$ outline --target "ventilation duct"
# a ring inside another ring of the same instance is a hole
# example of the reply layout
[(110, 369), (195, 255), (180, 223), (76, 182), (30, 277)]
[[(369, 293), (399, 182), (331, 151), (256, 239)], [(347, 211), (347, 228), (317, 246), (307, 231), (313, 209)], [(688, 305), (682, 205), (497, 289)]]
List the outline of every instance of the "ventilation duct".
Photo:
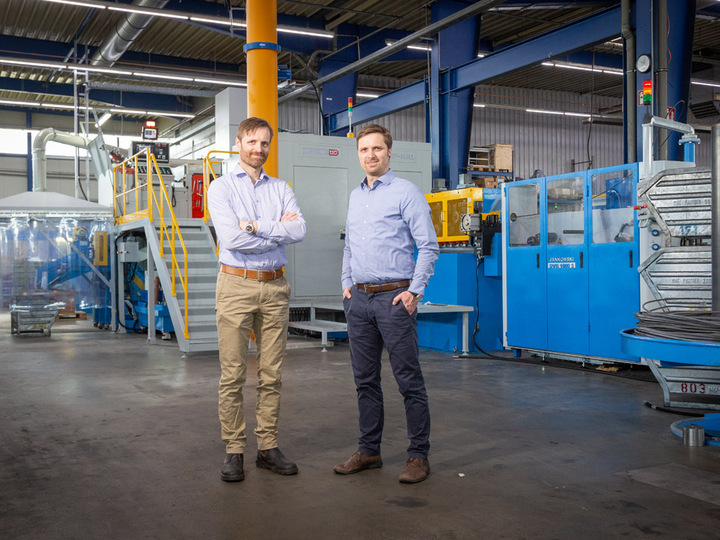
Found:
[[(146, 15), (135, 13), (125, 13), (123, 17), (115, 28), (114, 34), (101, 45), (91, 61), (92, 65), (112, 66), (127, 51), (132, 44), (154, 18), (152, 15)], [(168, 3), (168, 0), (135, 0), (132, 5), (134, 6), (161, 9)]]

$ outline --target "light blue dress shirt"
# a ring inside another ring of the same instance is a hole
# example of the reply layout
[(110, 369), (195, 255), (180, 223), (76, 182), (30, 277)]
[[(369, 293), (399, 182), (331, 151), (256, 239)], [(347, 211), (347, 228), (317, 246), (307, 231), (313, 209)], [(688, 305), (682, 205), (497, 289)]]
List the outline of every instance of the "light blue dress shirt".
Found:
[[(434, 265), (439, 253), (439, 247), (428, 204), (421, 190), (412, 182), (396, 177), (391, 168), (369, 187), (366, 179), (351, 193), (346, 226), (342, 276), (343, 289), (355, 283), (380, 283), (407, 279), (411, 279), (410, 291), (422, 295), (434, 270)], [(415, 244), (418, 248), (417, 263), (413, 256)]]
[[(222, 176), (211, 183), (208, 191), (208, 205), (219, 243), (219, 261), (225, 265), (254, 270), (267, 270), (278, 269), (287, 263), (285, 245), (300, 242), (306, 237), (306, 223), (300, 211), (294, 192), (287, 183), (276, 178), (268, 176), (263, 169), (258, 181), (253, 185), (251, 178), (238, 164), (231, 172)], [(255, 234), (248, 233), (237, 224), (241, 221), (257, 221), (257, 230)], [(288, 211), (298, 214), (298, 221), (279, 222), (282, 215)]]

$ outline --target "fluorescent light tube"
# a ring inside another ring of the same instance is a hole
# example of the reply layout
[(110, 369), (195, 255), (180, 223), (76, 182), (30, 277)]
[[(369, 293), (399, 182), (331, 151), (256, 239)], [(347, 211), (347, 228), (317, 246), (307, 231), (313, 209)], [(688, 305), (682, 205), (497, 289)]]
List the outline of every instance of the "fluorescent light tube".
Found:
[(193, 82), (194, 79), (192, 77), (188, 77), (172, 75), (167, 75), (150, 73), (140, 72), (134, 72), (133, 75), (137, 77), (145, 77), (162, 79), (171, 80)]
[(188, 20), (190, 16), (164, 12), (158, 9), (146, 9), (139, 7), (127, 7), (115, 5), (106, 6), (108, 10), (140, 14), (150, 16), (156, 16), (181, 20)]
[(104, 125), (112, 116), (110, 113), (106, 112), (99, 119), (96, 126), (100, 127)]
[(194, 82), (198, 82), (211, 84), (222, 85), (237, 86), (242, 87), (246, 87), (248, 86), (246, 82), (234, 81), (222, 80), (218, 79), (214, 79), (194, 78)]

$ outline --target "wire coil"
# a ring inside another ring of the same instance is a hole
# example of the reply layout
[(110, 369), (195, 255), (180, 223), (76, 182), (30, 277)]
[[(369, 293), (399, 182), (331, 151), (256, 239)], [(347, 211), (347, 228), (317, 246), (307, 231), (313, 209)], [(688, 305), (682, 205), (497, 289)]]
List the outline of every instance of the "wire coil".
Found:
[[(638, 320), (635, 334), (643, 336), (687, 341), (708, 342), (720, 343), (720, 311), (712, 311), (711, 306), (707, 299), (686, 298), (668, 305), (668, 300), (653, 300), (645, 303), (641, 312), (634, 314)], [(653, 304), (659, 304), (654, 307), (649, 307)]]

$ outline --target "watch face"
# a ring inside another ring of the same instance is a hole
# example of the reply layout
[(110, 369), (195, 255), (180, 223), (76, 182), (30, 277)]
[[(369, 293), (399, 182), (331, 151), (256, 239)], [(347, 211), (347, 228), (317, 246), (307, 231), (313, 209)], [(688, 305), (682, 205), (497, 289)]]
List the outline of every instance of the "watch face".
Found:
[(643, 54), (638, 57), (636, 63), (636, 69), (641, 73), (645, 73), (650, 70), (651, 64), (651, 59), (649, 55)]

